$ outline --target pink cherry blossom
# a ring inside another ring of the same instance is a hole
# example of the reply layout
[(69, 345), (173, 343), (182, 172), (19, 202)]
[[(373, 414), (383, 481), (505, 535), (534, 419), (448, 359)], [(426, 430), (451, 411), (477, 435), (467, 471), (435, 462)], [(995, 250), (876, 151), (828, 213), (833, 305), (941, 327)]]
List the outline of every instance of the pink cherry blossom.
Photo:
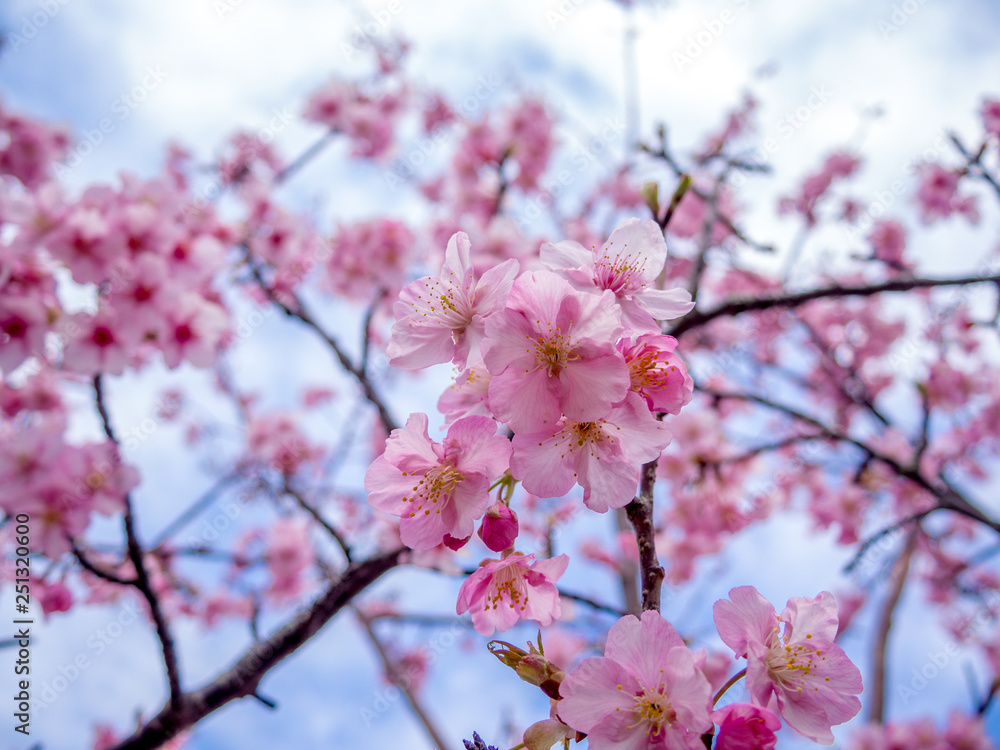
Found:
[(622, 339), (617, 346), (628, 366), (631, 380), (631, 388), (645, 400), (650, 410), (678, 414), (683, 406), (691, 401), (693, 394), (693, 382), (683, 361), (673, 353), (678, 342), (673, 337), (660, 334), (643, 334), (633, 341)]
[(875, 257), (879, 260), (897, 268), (905, 268), (911, 266), (904, 258), (904, 253), (906, 246), (906, 232), (904, 228), (897, 220), (884, 220), (878, 222), (874, 227), (868, 238), (872, 245)]
[(44, 356), (45, 335), (49, 327), (48, 312), (38, 299), (33, 297), (8, 295), (5, 288), (0, 297), (0, 370), (10, 372), (31, 356)]
[(779, 204), (779, 213), (797, 212), (805, 218), (808, 226), (813, 227), (818, 221), (816, 211), (821, 199), (825, 197), (836, 179), (844, 179), (850, 176), (857, 170), (861, 163), (857, 157), (846, 153), (834, 153), (827, 158), (819, 172), (807, 176), (801, 185), (798, 195), (782, 198)]
[(456, 376), (453, 384), (446, 389), (439, 398), (437, 405), (438, 410), (445, 416), (446, 424), (450, 424), (461, 417), (476, 415), (491, 416), (492, 414), (488, 406), (488, 392), (491, 376), (482, 363), (462, 371)]
[(309, 536), (308, 526), (304, 520), (288, 519), (283, 518), (275, 521), (272, 525), (265, 556), (271, 576), (271, 582), (267, 594), (276, 602), (285, 602), (298, 596), (304, 589), (304, 575), (316, 557)]
[(928, 164), (921, 169), (920, 176), (921, 180), (915, 197), (923, 220), (927, 224), (949, 217), (955, 213), (964, 213), (974, 224), (978, 219), (975, 196), (959, 196), (958, 189), (962, 175), (959, 171), (948, 170), (938, 164)]
[(82, 283), (100, 283), (106, 278), (108, 266), (113, 259), (113, 248), (107, 243), (103, 241), (109, 231), (107, 221), (100, 210), (82, 205), (73, 209), (46, 238), (45, 243), (52, 255), (66, 264), (74, 279)]
[(616, 228), (601, 249), (588, 251), (577, 243), (569, 240), (554, 244), (549, 243), (541, 247), (541, 259), (549, 267), (556, 270), (580, 290), (598, 292), (611, 290), (622, 313), (622, 322), (626, 329), (638, 332), (660, 332), (656, 321), (673, 319), (688, 313), (694, 306), (689, 293), (683, 289), (659, 290), (653, 285), (665, 266), (667, 249), (662, 232), (655, 221), (632, 218), (625, 221)]
[(565, 677), (560, 686), (559, 718), (569, 726), (588, 735), (590, 748), (594, 750), (703, 749), (701, 735), (713, 727), (709, 717), (711, 691), (708, 681), (695, 664), (695, 657), (669, 623), (656, 611), (645, 611), (640, 619), (628, 614), (614, 624), (609, 631), (604, 657), (589, 657)]
[(752, 704), (734, 703), (712, 713), (711, 718), (719, 727), (717, 734), (716, 750), (771, 750), (776, 746), (777, 738), (775, 734), (781, 727), (781, 722), (775, 715), (766, 709)]
[(488, 319), (483, 350), (485, 364), (493, 376), (489, 388), (489, 403), (497, 419), (507, 422), (514, 432), (544, 430), (555, 426), (564, 413), (571, 420), (583, 421), (603, 418), (613, 405), (624, 397), (629, 385), (627, 366), (613, 345), (621, 329), (611, 292), (605, 291), (601, 296), (577, 292), (564, 280), (550, 271), (527, 272), (515, 281), (506, 308)]
[(986, 132), (1000, 137), (1000, 100), (994, 99), (985, 99), (981, 111), (982, 112), (983, 124)]
[(15, 176), (28, 188), (34, 188), (41, 184), (51, 173), (52, 163), (63, 157), (69, 143), (69, 137), (64, 129), (50, 126), (0, 107), (0, 154), (0, 174), (9, 174)]
[(510, 441), (496, 434), (497, 423), (488, 417), (474, 416), (462, 418), (453, 423), (442, 444), (429, 439), (427, 415), (417, 413), (410, 416), (404, 429), (395, 429), (387, 440), (384, 453), (372, 463), (364, 479), (371, 506), (401, 518), (400, 534), (403, 544), (413, 549), (426, 550), (440, 545), (446, 535), (463, 540), (474, 533), (474, 521), (483, 515), (489, 504), (489, 486), (507, 467), (511, 451)]
[(69, 611), (73, 605), (74, 599), (71, 591), (61, 582), (58, 581), (51, 584), (45, 584), (37, 581), (36, 584), (40, 584), (41, 592), (39, 597), (39, 602), (46, 617), (52, 613)]
[(553, 136), (553, 122), (543, 103), (536, 99), (529, 98), (518, 102), (516, 107), (508, 112), (505, 127), (505, 132), (512, 158), (518, 164), (518, 173), (512, 182), (526, 192), (536, 188), (539, 180), (547, 166), (555, 144)]
[(718, 191), (715, 212), (716, 218), (711, 228), (710, 239), (713, 244), (720, 244), (733, 233), (729, 226), (734, 221), (737, 211), (733, 192), (725, 187), (717, 188), (713, 180), (696, 175), (694, 179), (694, 186), (700, 188), (701, 195), (692, 188), (687, 191), (673, 213), (668, 226), (668, 231), (672, 236), (687, 239), (700, 238), (710, 218), (710, 204), (702, 195), (709, 196)]
[(479, 346), (485, 334), (486, 322), (491, 315), (503, 309), (518, 269), (518, 261), (511, 259), (489, 270), (477, 281), (470, 262), (471, 243), (466, 233), (458, 232), (448, 242), (444, 266), (439, 276), (422, 278), (405, 286), (393, 308), (396, 319), (387, 351), (391, 365), (408, 369), (418, 369), (429, 365), (451, 361), (459, 368), (465, 368), (471, 354), (478, 358)]
[(322, 451), (311, 442), (301, 429), (295, 416), (285, 413), (276, 413), (251, 419), (248, 426), (248, 450), (251, 455), (287, 475), (292, 475), (298, 472), (304, 464), (314, 461), (322, 455)]
[(564, 419), (549, 429), (537, 432), (517, 432), (513, 438), (512, 475), (523, 482), (525, 489), (541, 497), (560, 497), (578, 483), (584, 488), (584, 503), (593, 510), (602, 512), (628, 504), (635, 496), (641, 464), (657, 458), (670, 441), (671, 435), (666, 425), (654, 418), (638, 395), (631, 393), (603, 418), (585, 422), (578, 422)]
[(207, 367), (214, 361), (217, 348), (228, 325), (228, 316), (222, 307), (193, 292), (184, 293), (178, 300), (175, 307), (168, 312), (165, 320), (163, 337), (157, 343), (163, 354), (164, 361), (169, 368), (175, 369), (184, 359), (197, 367)]
[[(748, 658), (747, 683), (754, 703), (766, 707), (773, 694), (780, 714), (792, 727), (818, 743), (828, 745), (833, 743), (832, 726), (843, 723), (857, 714), (862, 705), (856, 696), (863, 690), (860, 672), (834, 640), (838, 627), (837, 604), (832, 594), (824, 592), (814, 599), (793, 596), (779, 617), (772, 605), (751, 586), (742, 586), (730, 590), (730, 600), (718, 600), (714, 606), (715, 624), (723, 641), (740, 657)], [(780, 623), (785, 623), (784, 634), (780, 633)]]
[(369, 301), (378, 293), (385, 292), (395, 296), (406, 281), (406, 271), (415, 242), (413, 234), (405, 224), (399, 221), (387, 219), (375, 219), (340, 227), (332, 240), (333, 251), (328, 260), (325, 284), (335, 293), (354, 300)]
[(536, 561), (533, 554), (513, 553), (500, 560), (484, 560), (478, 569), (467, 578), (460, 589), (456, 608), (458, 615), (470, 610), (475, 630), (482, 635), (491, 635), (495, 630), (506, 631), (520, 619), (532, 619), (544, 626), (550, 625), (562, 615), (559, 594), (554, 584), (565, 572), (569, 559), (565, 554), (549, 559)]
[(88, 375), (99, 373), (118, 375), (123, 374), (127, 361), (139, 343), (138, 330), (131, 325), (138, 321), (123, 320), (111, 306), (100, 306), (95, 316), (77, 312), (64, 326), (71, 337), (64, 348), (63, 359), (65, 367), (72, 371)]

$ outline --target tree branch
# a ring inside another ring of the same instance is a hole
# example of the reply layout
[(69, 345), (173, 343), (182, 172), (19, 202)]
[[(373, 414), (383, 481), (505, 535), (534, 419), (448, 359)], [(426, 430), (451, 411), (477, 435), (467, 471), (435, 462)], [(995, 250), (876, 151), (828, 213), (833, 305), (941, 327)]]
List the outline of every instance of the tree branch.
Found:
[(938, 477), (939, 485), (925, 478), (918, 469), (911, 466), (904, 466), (890, 456), (880, 453), (860, 440), (829, 427), (817, 419), (789, 407), (775, 403), (763, 397), (750, 394), (716, 391), (701, 387), (696, 384), (695, 388), (718, 399), (729, 398), (748, 401), (762, 405), (793, 417), (815, 427), (828, 437), (835, 440), (853, 445), (863, 451), (869, 459), (875, 459), (886, 465), (898, 475), (913, 482), (937, 499), (939, 508), (951, 510), (981, 523), (1000, 533), (1000, 523), (987, 515), (970, 501), (942, 475)]
[(801, 292), (764, 295), (754, 298), (732, 299), (706, 311), (694, 310), (676, 322), (666, 333), (678, 338), (688, 331), (706, 324), (720, 317), (733, 317), (744, 313), (776, 308), (793, 309), (815, 300), (853, 296), (870, 296), (887, 292), (900, 292), (920, 288), (959, 286), (991, 282), (1000, 282), (1000, 275), (986, 276), (971, 276), (946, 279), (920, 278), (903, 278), (872, 285), (835, 285)]
[(294, 308), (281, 299), (265, 280), (248, 245), (245, 242), (242, 246), (253, 278), (268, 299), (288, 317), (297, 319), (318, 334), (331, 350), (344, 370), (353, 376), (361, 387), (367, 399), (374, 405), (387, 432), (392, 432), (397, 426), (380, 396), (375, 389), (365, 371), (353, 363), (334, 338), (323, 329), (306, 309), (302, 301), (293, 293), (288, 294), (294, 304)]
[(310, 515), (337, 543), (344, 555), (348, 563), (352, 560), (352, 552), (350, 547), (341, 533), (322, 517), (317, 508), (308, 501), (296, 490), (289, 485), (287, 477), (283, 478), (283, 485), (282, 489), (283, 493), (294, 499), (298, 505)]
[(375, 632), (370, 619), (356, 608), (352, 607), (354, 612), (369, 638), (381, 661), (389, 680), (401, 690), (414, 713), (436, 748), (443, 749), (450, 745), (442, 737), (441, 733), (434, 724), (412, 686), (412, 680), (405, 674), (401, 673), (398, 664), (393, 661)]
[(659, 611), (661, 588), (665, 570), (659, 564), (655, 546), (655, 528), (653, 518), (653, 490), (656, 479), (657, 459), (643, 465), (641, 472), (640, 493), (626, 507), (626, 513), (635, 530), (640, 560), (642, 583), (642, 611)]
[(183, 695), (180, 706), (175, 708), (169, 703), (129, 738), (118, 744), (113, 750), (153, 750), (233, 700), (254, 696), (263, 677), (273, 668), (305, 643), (345, 606), (383, 574), (398, 564), (402, 548), (350, 565), (341, 578), (332, 584), (313, 605), (292, 619), (266, 640), (254, 643), (233, 666), (211, 683), (194, 692)]
[(871, 690), (872, 697), (869, 706), (869, 722), (877, 724), (883, 723), (885, 706), (886, 651), (894, 612), (899, 602), (909, 570), (911, 560), (915, 547), (916, 529), (909, 534), (904, 550), (894, 565), (890, 575), (890, 589), (883, 604), (877, 625), (876, 634), (873, 646)]
[[(160, 644), (168, 681), (171, 706), (176, 709), (180, 708), (183, 697), (177, 656), (173, 639), (169, 626), (160, 606), (159, 598), (152, 585), (145, 563), (143, 550), (137, 538), (130, 494), (126, 494), (124, 500), (123, 522), (129, 557), (135, 570), (135, 579), (131, 583), (141, 592), (147, 603)], [(97, 407), (106, 436), (114, 443), (117, 451), (120, 446), (110, 423), (110, 418), (104, 399), (103, 387), (101, 373), (93, 377), (93, 387)]]

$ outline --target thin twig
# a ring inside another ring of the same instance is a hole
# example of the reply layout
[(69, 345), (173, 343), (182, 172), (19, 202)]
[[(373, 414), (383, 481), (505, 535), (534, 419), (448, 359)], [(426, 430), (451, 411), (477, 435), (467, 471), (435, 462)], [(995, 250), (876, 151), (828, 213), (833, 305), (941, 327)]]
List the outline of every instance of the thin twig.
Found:
[(75, 539), (70, 539), (71, 548), (74, 556), (83, 568), (94, 575), (109, 582), (121, 585), (132, 586), (136, 585), (136, 579), (132, 578), (130, 579), (124, 578), (102, 568), (88, 558), (82, 548), (78, 546)]
[(318, 509), (310, 502), (304, 498), (300, 492), (290, 486), (287, 476), (283, 480), (282, 492), (295, 500), (298, 505), (304, 510), (335, 540), (342, 551), (348, 563), (352, 561), (352, 553), (350, 545), (339, 531), (323, 518)]
[(189, 523), (213, 503), (223, 489), (228, 485), (240, 478), (237, 474), (230, 474), (220, 478), (173, 521), (166, 526), (154, 539), (150, 546), (155, 550), (160, 547), (175, 534)]
[(909, 515), (893, 523), (877, 532), (863, 542), (849, 564), (844, 568), (844, 572), (848, 574), (852, 572), (865, 556), (868, 550), (873, 545), (886, 536), (908, 525), (919, 521), (933, 512), (941, 508), (936, 506), (929, 509)]
[(331, 350), (343, 369), (355, 378), (368, 400), (374, 405), (387, 432), (392, 432), (397, 426), (386, 406), (365, 372), (353, 363), (334, 338), (319, 325), (305, 307), (303, 302), (293, 293), (289, 293), (293, 307), (280, 298), (264, 278), (248, 245), (244, 243), (243, 248), (247, 262), (254, 280), (270, 301), (280, 309), (286, 316), (297, 319), (318, 334)]
[(367, 634), (381, 661), (388, 679), (401, 690), (412, 710), (428, 735), (434, 747), (443, 749), (449, 746), (430, 717), (413, 687), (411, 678), (401, 672), (398, 664), (391, 658), (375, 631), (370, 620), (360, 610), (352, 606), (353, 611)]
[(589, 597), (579, 594), (567, 591), (560, 587), (558, 589), (560, 597), (566, 598), (586, 605), (596, 610), (604, 612), (620, 618), (624, 616), (629, 612), (624, 612), (620, 609), (597, 601)]
[(330, 129), (305, 151), (302, 154), (276, 174), (274, 180), (274, 184), (282, 184), (291, 176), (303, 167), (313, 158), (320, 153), (327, 144), (339, 131), (336, 129)]
[[(145, 564), (144, 553), (136, 535), (131, 496), (127, 493), (124, 499), (123, 523), (129, 557), (135, 569), (135, 579), (132, 583), (142, 594), (146, 600), (160, 644), (168, 681), (171, 707), (180, 711), (183, 698), (178, 661), (173, 638), (159, 602), (159, 598), (153, 587)], [(114, 443), (117, 451), (119, 445), (111, 424), (104, 397), (101, 373), (93, 377), (93, 387), (96, 405), (107, 437)]]
[(893, 567), (890, 577), (890, 588), (880, 612), (873, 645), (872, 668), (872, 678), (870, 682), (871, 698), (869, 705), (869, 723), (880, 724), (884, 721), (885, 701), (885, 686), (887, 651), (887, 646), (893, 619), (893, 615), (901, 597), (904, 588), (916, 542), (916, 529), (910, 533), (903, 551)]

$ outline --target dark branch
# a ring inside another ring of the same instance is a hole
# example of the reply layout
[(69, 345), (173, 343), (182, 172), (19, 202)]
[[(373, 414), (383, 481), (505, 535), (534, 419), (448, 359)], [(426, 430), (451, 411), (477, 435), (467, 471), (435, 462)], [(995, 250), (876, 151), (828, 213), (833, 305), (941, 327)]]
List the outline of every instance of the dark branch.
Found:
[(643, 465), (641, 472), (640, 493), (626, 507), (627, 515), (635, 530), (640, 560), (642, 584), (642, 611), (659, 611), (661, 586), (664, 576), (664, 569), (660, 566), (655, 547), (655, 528), (653, 518), (653, 489), (655, 484), (657, 461), (654, 460)]
[[(132, 583), (141, 593), (146, 600), (160, 644), (168, 681), (171, 706), (176, 709), (180, 708), (183, 695), (175, 646), (167, 621), (162, 611), (157, 593), (154, 589), (145, 564), (144, 553), (136, 535), (131, 496), (126, 494), (124, 501), (123, 523), (129, 557), (135, 569), (135, 579)], [(97, 408), (101, 418), (105, 434), (118, 447), (118, 442), (113, 431), (104, 398), (101, 374), (96, 374), (93, 380), (93, 387)]]
[(383, 574), (398, 564), (402, 550), (394, 550), (351, 565), (340, 579), (332, 584), (313, 605), (292, 619), (266, 640), (256, 643), (229, 669), (211, 683), (196, 691), (184, 695), (179, 707), (168, 704), (129, 738), (118, 744), (113, 750), (153, 750), (212, 713), (236, 699), (254, 696), (263, 677), (273, 668), (309, 640), (324, 625), (359, 594)]
[(706, 324), (718, 318), (735, 316), (745, 313), (777, 308), (792, 309), (816, 300), (854, 296), (869, 296), (889, 292), (900, 292), (920, 288), (959, 286), (1000, 281), (1000, 275), (986, 276), (972, 276), (947, 279), (917, 278), (903, 278), (872, 285), (837, 285), (800, 292), (761, 296), (756, 298), (734, 299), (705, 311), (692, 311), (675, 323), (666, 333), (679, 337), (688, 331)]

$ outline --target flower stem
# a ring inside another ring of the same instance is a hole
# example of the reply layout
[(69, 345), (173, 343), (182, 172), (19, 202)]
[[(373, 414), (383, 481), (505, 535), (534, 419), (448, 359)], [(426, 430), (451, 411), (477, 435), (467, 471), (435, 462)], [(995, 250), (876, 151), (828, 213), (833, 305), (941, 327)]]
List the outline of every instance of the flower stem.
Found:
[(713, 708), (725, 693), (738, 681), (746, 675), (747, 669), (744, 668), (730, 678), (727, 682), (716, 694), (713, 699)]

